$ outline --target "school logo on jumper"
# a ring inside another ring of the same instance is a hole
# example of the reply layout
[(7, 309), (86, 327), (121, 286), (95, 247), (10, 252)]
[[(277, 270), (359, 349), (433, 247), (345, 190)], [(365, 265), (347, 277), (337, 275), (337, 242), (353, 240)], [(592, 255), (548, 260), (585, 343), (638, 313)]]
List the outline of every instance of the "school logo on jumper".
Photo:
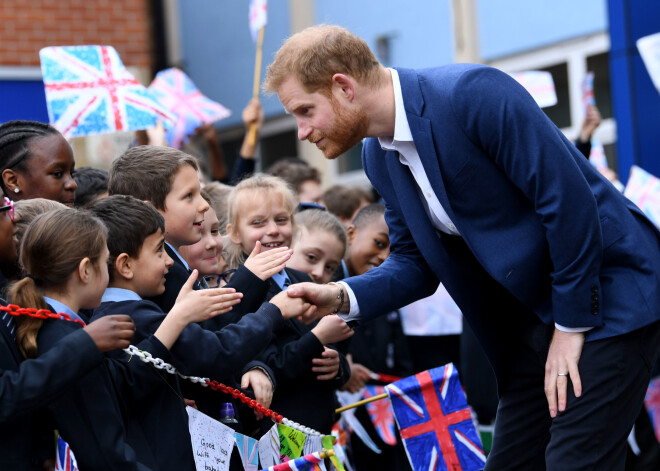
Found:
[(50, 122), (65, 136), (70, 137), (154, 128), (159, 120), (166, 126), (171, 126), (174, 120), (171, 114), (154, 100), (152, 96), (124, 66), (116, 50), (110, 46), (81, 46), (46, 47), (40, 50), (41, 65)]
[(466, 471), (479, 470), (483, 468), (486, 458), (472, 420), (471, 415), (454, 366), (452, 363), (445, 366), (422, 372), (386, 386), (409, 460), (414, 470), (461, 470)]

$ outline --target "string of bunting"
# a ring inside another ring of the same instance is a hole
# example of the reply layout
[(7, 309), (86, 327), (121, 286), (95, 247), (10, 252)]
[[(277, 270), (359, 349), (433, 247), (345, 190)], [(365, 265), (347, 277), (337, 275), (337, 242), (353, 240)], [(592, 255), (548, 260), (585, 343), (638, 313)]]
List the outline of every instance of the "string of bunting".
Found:
[[(250, 398), (240, 391), (208, 378), (193, 376), (187, 376), (177, 371), (175, 367), (159, 358), (153, 357), (149, 352), (140, 350), (135, 345), (131, 345), (123, 351), (131, 356), (135, 356), (145, 363), (151, 364), (156, 368), (185, 379), (204, 387), (209, 387), (213, 390), (222, 392), (228, 394), (268, 417), (275, 422), (281, 423), (308, 435), (319, 436), (324, 436), (317, 431), (286, 418), (272, 410), (265, 407), (257, 401)], [(77, 319), (72, 319), (67, 313), (54, 313), (46, 309), (24, 308), (14, 304), (9, 304), (6, 306), (0, 306), (0, 312), (5, 312), (13, 316), (25, 315), (36, 318), (45, 319), (60, 319), (75, 322), (85, 326), (84, 321)]]

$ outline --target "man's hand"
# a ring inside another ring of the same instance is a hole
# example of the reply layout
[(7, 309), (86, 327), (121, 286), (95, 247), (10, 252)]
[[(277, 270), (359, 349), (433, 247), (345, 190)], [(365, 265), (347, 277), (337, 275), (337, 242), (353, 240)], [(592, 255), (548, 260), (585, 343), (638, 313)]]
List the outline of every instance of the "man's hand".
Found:
[(305, 323), (310, 323), (318, 318), (332, 313), (339, 306), (338, 291), (341, 288), (344, 292), (344, 303), (342, 309), (343, 312), (348, 312), (350, 308), (348, 296), (342, 285), (317, 284), (310, 282), (304, 282), (289, 286), (286, 291), (289, 296), (295, 298), (302, 297), (317, 307), (314, 317), (303, 316), (300, 320)]
[(562, 412), (566, 409), (568, 380), (572, 381), (575, 397), (581, 397), (582, 389), (578, 365), (584, 343), (584, 334), (580, 332), (565, 332), (555, 329), (554, 335), (550, 345), (545, 370), (545, 392), (549, 407), (550, 414), (552, 418), (556, 417), (558, 412)]
[(331, 380), (337, 376), (340, 366), (340, 359), (337, 351), (328, 347), (324, 347), (324, 351), (322, 354), (322, 358), (315, 358), (312, 360), (313, 364), (312, 371), (317, 374), (317, 380)]

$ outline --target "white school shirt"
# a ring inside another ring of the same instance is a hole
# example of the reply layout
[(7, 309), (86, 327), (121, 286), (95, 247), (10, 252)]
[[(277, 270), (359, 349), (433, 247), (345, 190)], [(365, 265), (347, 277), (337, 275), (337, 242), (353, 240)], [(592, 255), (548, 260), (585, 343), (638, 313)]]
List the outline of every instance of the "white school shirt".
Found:
[[(395, 120), (394, 137), (378, 137), (382, 150), (399, 152), (399, 159), (402, 164), (409, 167), (414, 179), (425, 210), (434, 228), (440, 232), (460, 237), (460, 233), (445, 211), (433, 190), (415, 145), (406, 115), (398, 72), (390, 67), (395, 103)], [(347, 283), (339, 282), (345, 286), (350, 302), (350, 312), (340, 316), (346, 321), (357, 319), (359, 315), (359, 307), (355, 295)], [(560, 330), (570, 332), (583, 332), (591, 328), (569, 328), (554, 324)]]

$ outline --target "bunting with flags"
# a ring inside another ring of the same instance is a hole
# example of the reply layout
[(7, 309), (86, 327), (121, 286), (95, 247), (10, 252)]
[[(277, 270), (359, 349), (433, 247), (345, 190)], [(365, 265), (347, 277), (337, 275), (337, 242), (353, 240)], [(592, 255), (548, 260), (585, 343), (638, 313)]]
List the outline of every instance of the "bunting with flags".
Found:
[(434, 469), (457, 471), (482, 470), (486, 459), (463, 392), (454, 365), (450, 363), (445, 366), (422, 372), (386, 386), (408, 457), (414, 471)]

